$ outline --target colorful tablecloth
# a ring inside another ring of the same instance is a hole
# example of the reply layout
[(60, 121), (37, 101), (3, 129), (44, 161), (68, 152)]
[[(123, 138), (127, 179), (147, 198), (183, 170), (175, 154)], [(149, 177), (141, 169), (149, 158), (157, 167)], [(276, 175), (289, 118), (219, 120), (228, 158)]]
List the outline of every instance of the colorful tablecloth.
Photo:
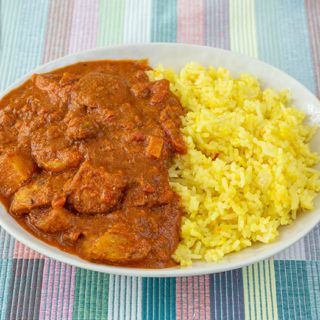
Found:
[[(119, 43), (158, 42), (185, 42), (225, 48), (257, 57), (282, 69), (296, 78), (319, 96), (320, 92), (320, 0), (61, 0), (1, 0), (0, 90), (4, 90), (17, 78), (40, 64), (72, 52)], [(240, 319), (320, 319), (320, 225), (307, 236), (296, 244), (272, 259), (236, 271), (197, 277), (158, 279), (136, 278), (103, 274), (75, 268), (47, 258), (25, 247), (0, 229), (0, 319)]]

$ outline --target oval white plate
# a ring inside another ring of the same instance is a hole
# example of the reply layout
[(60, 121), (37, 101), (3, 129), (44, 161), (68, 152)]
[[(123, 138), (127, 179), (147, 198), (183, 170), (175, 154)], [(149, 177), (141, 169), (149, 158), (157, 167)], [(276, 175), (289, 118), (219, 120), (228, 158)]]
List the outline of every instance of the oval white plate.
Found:
[[(191, 61), (196, 61), (204, 65), (222, 66), (231, 70), (234, 75), (245, 72), (250, 73), (258, 77), (264, 87), (268, 86), (277, 89), (287, 88), (292, 92), (294, 104), (307, 113), (310, 121), (320, 124), (320, 104), (316, 97), (298, 82), (283, 72), (267, 64), (249, 57), (220, 49), (199, 46), (180, 44), (158, 44), (127, 45), (116, 46), (73, 54), (48, 63), (35, 69), (20, 79), (7, 90), (3, 95), (22, 83), (34, 73), (43, 73), (71, 64), (81, 61), (108, 59), (137, 59), (148, 58), (151, 66), (155, 66), (160, 63), (167, 67), (171, 67), (178, 71), (187, 63)], [(307, 234), (320, 220), (320, 197), (317, 196), (315, 210), (300, 215), (292, 225), (281, 228), (280, 235), (272, 244), (258, 244), (239, 252), (228, 255), (219, 263), (196, 263), (191, 267), (186, 268), (176, 267), (168, 269), (140, 269), (108, 266), (89, 262), (59, 250), (37, 239), (21, 228), (0, 204), (0, 212), (1, 216), (0, 225), (13, 236), (29, 247), (47, 256), (75, 266), (101, 272), (133, 276), (158, 277), (166, 277), (196, 275), (232, 270), (267, 258), (286, 248)], [(312, 140), (313, 150), (320, 152), (320, 133)]]

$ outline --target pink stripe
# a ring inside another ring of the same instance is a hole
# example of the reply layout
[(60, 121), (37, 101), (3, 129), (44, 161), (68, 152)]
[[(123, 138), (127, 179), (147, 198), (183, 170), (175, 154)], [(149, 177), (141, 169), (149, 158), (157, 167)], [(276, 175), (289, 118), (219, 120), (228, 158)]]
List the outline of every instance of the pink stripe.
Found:
[(205, 309), (206, 319), (209, 319), (210, 317), (210, 286), (209, 281), (210, 283), (210, 279), (209, 275), (206, 275), (201, 277), (204, 278), (204, 296), (205, 304), (204, 302)]
[(188, 319), (195, 319), (193, 311), (194, 307), (193, 302), (194, 304), (194, 293), (192, 289), (193, 281), (194, 278), (192, 277), (188, 277), (187, 280), (187, 289), (188, 295), (187, 293), (188, 301), (188, 308), (187, 312), (188, 316)]
[(74, 300), (75, 276), (75, 267), (64, 264), (54, 260), (45, 259), (44, 267), (43, 271), (42, 290), (40, 305), (39, 320), (52, 319), (72, 319), (73, 304)]
[(177, 42), (182, 42), (196, 44), (204, 44), (204, 5), (203, 0), (196, 1), (192, 0), (177, 0), (177, 12), (178, 16), (177, 33)]
[(195, 320), (210, 319), (210, 303), (209, 280), (209, 276), (201, 276), (199, 277), (195, 277), (181, 278), (177, 279), (176, 286), (176, 318), (182, 320), (193, 319)]
[(199, 277), (197, 276), (193, 278), (193, 294), (194, 298), (193, 300), (194, 310), (193, 308), (194, 319), (201, 319), (200, 316), (200, 311), (203, 305), (201, 304), (199, 304), (199, 297), (200, 293), (199, 288)]
[(69, 51), (70, 52), (80, 51), (96, 47), (96, 42), (98, 26), (99, 0), (93, 0), (89, 1), (85, 0), (79, 0), (74, 3), (73, 17), (71, 27), (71, 35)]
[(176, 319), (182, 319), (181, 310), (181, 293), (182, 287), (181, 282), (181, 278), (176, 278)]
[(13, 258), (16, 259), (37, 259), (46, 258), (43, 255), (35, 251), (24, 245), (17, 240), (15, 242), (13, 253)]

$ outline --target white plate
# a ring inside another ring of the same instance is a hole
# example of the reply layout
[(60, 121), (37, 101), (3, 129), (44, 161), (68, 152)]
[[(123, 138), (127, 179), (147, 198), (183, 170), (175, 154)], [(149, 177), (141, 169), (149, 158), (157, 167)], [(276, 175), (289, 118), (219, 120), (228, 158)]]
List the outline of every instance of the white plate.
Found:
[[(320, 104), (316, 97), (298, 82), (283, 72), (267, 64), (249, 57), (228, 51), (208, 47), (179, 44), (162, 44), (149, 44), (116, 46), (77, 53), (51, 62), (37, 68), (22, 78), (9, 88), (4, 94), (21, 84), (34, 73), (43, 73), (71, 64), (82, 61), (105, 59), (135, 59), (148, 58), (152, 67), (160, 63), (167, 67), (171, 67), (178, 70), (190, 61), (196, 61), (204, 65), (222, 66), (231, 70), (234, 75), (245, 72), (250, 73), (258, 77), (263, 86), (269, 86), (276, 89), (288, 88), (293, 96), (294, 104), (308, 114), (311, 121), (320, 124)], [(141, 269), (117, 267), (91, 263), (73, 255), (66, 253), (46, 244), (34, 237), (17, 224), (1, 205), (0, 212), (1, 216), (0, 223), (2, 227), (17, 239), (29, 247), (47, 256), (75, 266), (101, 272), (133, 276), (158, 277), (166, 277), (196, 275), (226, 271), (242, 267), (267, 258), (286, 248), (306, 235), (320, 220), (320, 200), (317, 196), (315, 210), (299, 215), (298, 219), (291, 225), (281, 228), (280, 235), (274, 243), (255, 245), (239, 252), (228, 255), (219, 263), (196, 263), (191, 267), (186, 268), (176, 267), (168, 269)], [(320, 152), (320, 135), (319, 132), (312, 142), (314, 151)]]

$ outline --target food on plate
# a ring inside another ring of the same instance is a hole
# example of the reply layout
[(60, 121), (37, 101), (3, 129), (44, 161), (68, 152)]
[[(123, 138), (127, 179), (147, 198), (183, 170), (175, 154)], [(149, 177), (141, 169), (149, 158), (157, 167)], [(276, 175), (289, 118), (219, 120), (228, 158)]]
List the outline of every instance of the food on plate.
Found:
[(35, 74), (21, 86), (8, 93), (0, 102), (0, 196), (12, 216), (26, 229), (40, 239), (65, 251), (94, 262), (130, 267), (161, 268), (177, 265), (187, 266), (196, 261), (218, 261), (229, 253), (238, 251), (257, 242), (269, 243), (279, 235), (279, 227), (293, 222), (299, 213), (313, 208), (313, 201), (320, 189), (320, 172), (313, 167), (319, 162), (319, 156), (310, 150), (309, 143), (317, 128), (305, 123), (305, 113), (294, 108), (287, 92), (261, 88), (259, 81), (251, 75), (242, 74), (234, 79), (226, 69), (206, 68), (196, 63), (189, 63), (178, 73), (160, 66), (152, 70), (146, 60), (80, 62), (45, 74)]
[(35, 74), (28, 81), (5, 96), (0, 103), (0, 195), (5, 198), (10, 213), (22, 226), (47, 243), (91, 261), (126, 266), (162, 268), (175, 265), (172, 256), (179, 242), (181, 211), (178, 198), (169, 185), (168, 171), (175, 153), (186, 153), (186, 147), (179, 129), (181, 122), (179, 116), (185, 113), (178, 99), (170, 92), (168, 80), (150, 81), (146, 73), (150, 68), (145, 60), (137, 61), (105, 61), (83, 62), (44, 74)]
[(178, 74), (161, 66), (148, 73), (153, 80), (166, 79), (170, 81), (170, 88), (179, 98), (187, 113), (182, 118), (182, 133), (188, 150), (186, 154), (177, 155), (169, 171), (171, 186), (180, 196), (185, 215), (182, 219), (180, 244), (174, 254), (174, 259), (182, 265), (191, 265), (194, 260), (217, 261), (228, 253), (240, 250), (257, 242), (267, 243), (273, 241), (278, 235), (280, 226), (292, 223), (301, 211), (312, 209), (315, 196), (320, 190), (320, 173), (313, 166), (319, 162), (319, 156), (310, 150), (309, 142), (317, 127), (305, 124), (305, 113), (294, 108), (287, 91), (276, 92), (271, 89), (262, 89), (257, 79), (247, 73), (234, 78), (228, 70), (222, 68), (204, 67), (196, 63), (188, 63)]

